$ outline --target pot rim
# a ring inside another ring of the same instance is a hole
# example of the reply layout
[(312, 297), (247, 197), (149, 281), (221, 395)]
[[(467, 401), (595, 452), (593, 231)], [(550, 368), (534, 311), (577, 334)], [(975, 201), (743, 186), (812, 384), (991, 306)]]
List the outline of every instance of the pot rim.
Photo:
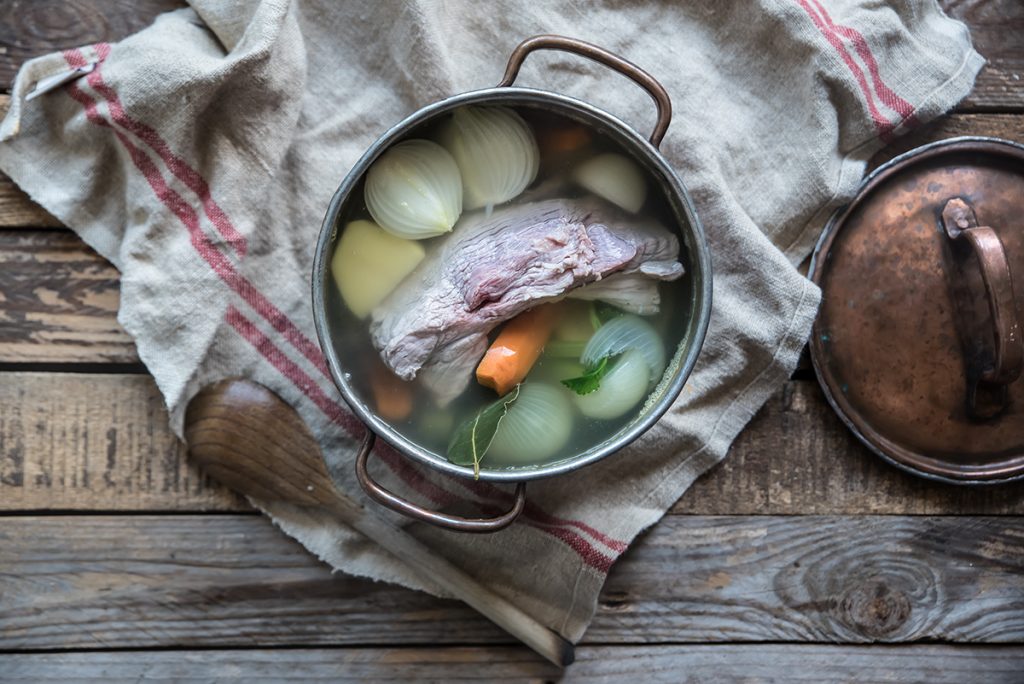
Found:
[(684, 215), (688, 228), (680, 227), (690, 259), (689, 270), (694, 283), (695, 317), (680, 345), (687, 345), (668, 384), (662, 382), (653, 392), (661, 392), (659, 399), (639, 417), (602, 442), (574, 456), (552, 463), (506, 470), (479, 469), (479, 480), (496, 482), (521, 482), (563, 474), (605, 458), (632, 443), (655, 424), (674, 403), (693, 369), (706, 337), (712, 306), (712, 264), (704, 231), (685, 186), (659, 150), (633, 128), (605, 110), (573, 97), (548, 91), (514, 86), (498, 86), (457, 94), (418, 109), (384, 132), (364, 153), (345, 176), (329, 203), (317, 243), (312, 272), (312, 305), (317, 337), (334, 382), (348, 406), (368, 428), (405, 456), (434, 469), (460, 477), (475, 478), (473, 469), (443, 459), (404, 436), (361, 402), (346, 376), (331, 339), (326, 308), (325, 292), (328, 280), (329, 258), (339, 216), (344, 202), (378, 156), (417, 126), (456, 107), (472, 104), (502, 104), (554, 105), (559, 113), (577, 112), (589, 120), (583, 122), (594, 128), (596, 120), (613, 132), (615, 138), (629, 140), (664, 179), (674, 213)]

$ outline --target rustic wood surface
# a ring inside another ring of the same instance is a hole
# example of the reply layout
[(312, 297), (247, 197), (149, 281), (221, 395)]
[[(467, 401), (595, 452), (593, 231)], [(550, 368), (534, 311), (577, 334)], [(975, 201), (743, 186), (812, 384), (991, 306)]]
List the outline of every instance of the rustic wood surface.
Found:
[(616, 684), (638, 681), (654, 684), (749, 684), (760, 682), (827, 684), (842, 682), (920, 682), (930, 684), (1019, 684), (1022, 647), (989, 647), (940, 645), (851, 647), (829, 645), (753, 644), (741, 645), (592, 646), (579, 649), (577, 663), (563, 675), (554, 667), (529, 657), (523, 650), (509, 647), (415, 648), (385, 647), (330, 649), (144, 652), (125, 655), (101, 652), (19, 655), (7, 658), (5, 681), (38, 684), (90, 681), (189, 680), (300, 682), (315, 681), (344, 682), (390, 681), (589, 682)]
[(184, 0), (5, 0), (0, 6), (0, 91), (10, 91), (19, 66), (28, 59), (69, 48), (99, 42), (113, 42), (145, 28), (161, 13), (186, 6)]
[(970, 29), (973, 45), (986, 59), (987, 63), (977, 78), (973, 91), (961, 104), (960, 109), (966, 111), (991, 111), (1024, 112), (1024, 4), (1015, 0), (940, 0), (939, 4), (951, 16), (964, 22)]
[[(0, 681), (55, 681), (160, 677), (211, 679), (419, 679), (555, 680), (560, 674), (460, 603), (334, 573), (261, 517), (240, 497), (199, 475), (168, 428), (161, 398), (116, 319), (119, 283), (116, 271), (0, 173)], [(647, 533), (612, 569), (593, 623), (564, 679), (603, 681), (856, 681), (1023, 682), (1024, 663), (1024, 484), (984, 488), (953, 487), (912, 478), (882, 463), (851, 437), (826, 404), (806, 364), (741, 434), (726, 460), (694, 485), (660, 524)], [(903, 138), (875, 157), (872, 166), (925, 142), (961, 135), (986, 135), (1024, 141), (1024, 2), (941, 0), (940, 5), (970, 26), (975, 46), (988, 60), (972, 94), (950, 115)], [(0, 92), (9, 89), (18, 65), (31, 56), (101, 40), (113, 41), (148, 24), (157, 13), (184, 5), (180, 0), (9, 0), (0, 3)], [(0, 115), (9, 100), (0, 93)]]
[[(831, 642), (848, 643), (934, 641), (985, 643), (1024, 643), (1024, 520), (1018, 517), (928, 516), (687, 516), (667, 517), (615, 566), (583, 643)], [(509, 636), (459, 602), (438, 600), (402, 588), (329, 573), (329, 569), (280, 534), (268, 520), (256, 515), (90, 516), (84, 518), (19, 516), (6, 519), (0, 529), (0, 573), (7, 587), (0, 609), (4, 648), (18, 650), (93, 648), (97, 644), (129, 648), (335, 645), (416, 644), (514, 643)]]
[(81, 242), (75, 235), (67, 231), (0, 230), (0, 362), (103, 363), (132, 363), (138, 360), (133, 341), (117, 322), (119, 298), (119, 279), (116, 269)]
[[(0, 390), (0, 511), (98, 511), (239, 512), (252, 510), (241, 498), (200, 476), (169, 429), (160, 395), (147, 375), (35, 372), (6, 372)], [(811, 380), (793, 380), (773, 397), (736, 441), (727, 458), (686, 493), (670, 512), (677, 514), (746, 515), (890, 514), (901, 515), (995, 515), (1024, 513), (1024, 485), (971, 488), (935, 484), (893, 470), (852, 438), (823, 400), (818, 384)]]

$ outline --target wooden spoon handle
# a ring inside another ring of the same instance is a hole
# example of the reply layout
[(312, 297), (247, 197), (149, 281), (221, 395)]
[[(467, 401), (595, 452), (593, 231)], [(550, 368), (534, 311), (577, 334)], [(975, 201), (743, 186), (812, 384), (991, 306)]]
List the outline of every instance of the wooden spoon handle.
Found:
[[(339, 502), (326, 506), (335, 517), (351, 526), (415, 569), (422, 575), (463, 601), (554, 664), (564, 667), (574, 660), (574, 648), (571, 643), (543, 625), (509, 601), (491, 590), (408, 534), (368, 511), (356, 517), (350, 515), (351, 508), (348, 498), (338, 492)], [(368, 430), (360, 447), (359, 458), (364, 457), (374, 444), (374, 434)]]
[[(191, 457), (213, 478), (258, 501), (281, 502), (329, 511), (336, 519), (363, 534), (419, 573), (422, 577), (459, 598), (556, 665), (567, 666), (574, 658), (572, 644), (399, 528), (337, 489), (328, 473), (318, 444), (297, 412), (267, 388), (247, 380), (230, 379), (204, 389), (193, 398), (186, 410), (185, 431)], [(367, 431), (360, 448), (363, 452), (372, 448), (374, 433)]]

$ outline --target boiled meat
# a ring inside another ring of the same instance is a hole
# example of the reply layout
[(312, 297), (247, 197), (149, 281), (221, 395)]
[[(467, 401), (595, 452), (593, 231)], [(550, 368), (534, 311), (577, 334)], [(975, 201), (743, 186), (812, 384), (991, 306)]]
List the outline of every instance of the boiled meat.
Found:
[(373, 313), (370, 328), (373, 343), (386, 364), (400, 377), (409, 381), (422, 371), (423, 381), (442, 405), (463, 391), (487, 345), (487, 334), (499, 324), (540, 303), (556, 300), (573, 290), (613, 274), (631, 274), (648, 279), (673, 280), (681, 276), (684, 268), (678, 261), (679, 247), (677, 237), (654, 221), (629, 215), (594, 197), (573, 200), (562, 199), (512, 205), (497, 210), (489, 217), (480, 212), (464, 216), (449, 236), (432, 247), (423, 261)]

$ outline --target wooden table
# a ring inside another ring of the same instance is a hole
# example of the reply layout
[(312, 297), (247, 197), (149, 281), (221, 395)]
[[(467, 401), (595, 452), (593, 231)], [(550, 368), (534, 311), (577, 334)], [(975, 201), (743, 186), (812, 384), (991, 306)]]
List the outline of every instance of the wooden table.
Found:
[[(31, 681), (154, 677), (301, 678), (557, 679), (558, 672), (462, 605), (384, 584), (334, 574), (233, 494), (199, 476), (166, 426), (161, 399), (117, 320), (118, 273), (0, 175), (0, 680), (17, 675)], [(566, 677), (674, 681), (833, 681), (1024, 682), (1024, 485), (971, 489), (928, 483), (886, 466), (854, 440), (833, 416), (805, 364), (756, 417), (723, 464), (701, 479), (612, 570), (592, 624)], [(1017, 0), (974, 2), (942, 1), (948, 11), (970, 24), (977, 47), (990, 61), (971, 96), (950, 116), (897, 143), (877, 161), (925, 142), (962, 134), (992, 135), (1024, 141), (1024, 5)], [(148, 24), (155, 14), (178, 5), (177, 0), (5, 2), (0, 5), (0, 92), (8, 91), (18, 64), (32, 55), (100, 40), (115, 40)]]

